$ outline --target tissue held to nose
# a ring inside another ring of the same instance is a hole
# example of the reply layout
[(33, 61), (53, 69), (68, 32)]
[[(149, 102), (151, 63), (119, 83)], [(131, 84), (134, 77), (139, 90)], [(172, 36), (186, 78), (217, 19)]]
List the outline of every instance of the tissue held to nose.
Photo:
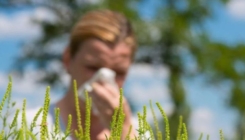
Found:
[[(79, 92), (79, 97), (84, 100), (85, 100), (85, 94), (86, 90), (88, 92), (92, 92), (93, 88), (93, 83), (98, 82), (105, 83), (109, 84), (113, 86), (117, 89), (119, 90), (117, 85), (115, 81), (115, 77), (116, 75), (114, 71), (110, 69), (106, 68), (100, 68), (94, 75), (91, 79), (84, 83), (79, 89), (78, 94)], [(92, 105), (92, 110), (93, 114), (98, 115), (98, 109), (94, 106), (96, 105)]]

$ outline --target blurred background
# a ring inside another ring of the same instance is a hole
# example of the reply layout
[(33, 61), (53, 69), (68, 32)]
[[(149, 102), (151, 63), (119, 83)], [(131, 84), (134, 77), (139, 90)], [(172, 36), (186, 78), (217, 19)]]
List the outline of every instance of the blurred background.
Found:
[[(242, 140), (245, 130), (245, 0), (214, 0), (210, 1), (200, 0), (100, 0), (0, 0), (0, 98), (2, 98), (7, 86), (9, 73), (13, 78), (13, 100), (22, 105), (22, 100), (26, 97), (28, 108), (42, 104), (46, 86), (50, 85), (52, 89), (51, 102), (55, 102), (62, 97), (65, 91), (69, 77), (64, 71), (60, 62), (60, 56), (67, 44), (70, 29), (83, 13), (89, 10), (101, 8), (107, 8), (124, 13), (133, 23), (137, 36), (139, 47), (135, 60), (135, 64), (131, 67), (124, 89), (125, 95), (128, 99), (135, 114), (142, 110), (143, 105), (149, 106), (149, 100), (161, 103), (169, 117), (172, 137), (176, 135), (179, 116), (182, 115), (188, 124), (191, 139), (197, 139), (202, 131), (205, 137), (209, 134), (212, 140), (219, 140), (219, 130), (222, 129), (227, 139)], [(149, 108), (149, 121), (152, 121)], [(161, 118), (158, 112), (157, 116), (161, 122)]]

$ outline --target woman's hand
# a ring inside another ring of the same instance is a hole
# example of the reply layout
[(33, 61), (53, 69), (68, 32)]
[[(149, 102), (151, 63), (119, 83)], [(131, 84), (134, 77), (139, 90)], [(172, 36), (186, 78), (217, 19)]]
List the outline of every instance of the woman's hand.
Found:
[[(112, 116), (116, 107), (117, 109), (119, 106), (119, 102), (120, 94), (119, 89), (109, 84), (105, 83), (94, 83), (92, 84), (93, 90), (89, 95), (92, 97), (92, 102), (98, 110), (98, 115), (101, 122), (105, 127), (109, 129), (112, 120)], [(125, 116), (125, 119), (123, 129), (123, 137), (125, 137), (128, 131), (131, 124), (131, 111), (128, 103), (124, 97), (123, 99), (123, 103), (122, 103)]]

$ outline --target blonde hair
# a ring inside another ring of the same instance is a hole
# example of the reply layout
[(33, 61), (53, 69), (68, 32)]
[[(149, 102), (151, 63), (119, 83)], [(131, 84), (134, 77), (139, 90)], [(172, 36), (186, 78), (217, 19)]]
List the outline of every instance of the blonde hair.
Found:
[(117, 12), (108, 10), (95, 10), (97, 11), (92, 11), (85, 14), (75, 25), (71, 33), (69, 46), (70, 46), (71, 51), (71, 55), (74, 56), (78, 50), (80, 46), (81, 43), (85, 40), (91, 38), (97, 38), (107, 43), (114, 44), (118, 43), (119, 42), (125, 42), (128, 46), (132, 47), (132, 57), (133, 57), (136, 50), (136, 41), (132, 27), (132, 26), (128, 19), (126, 18), (121, 14)]

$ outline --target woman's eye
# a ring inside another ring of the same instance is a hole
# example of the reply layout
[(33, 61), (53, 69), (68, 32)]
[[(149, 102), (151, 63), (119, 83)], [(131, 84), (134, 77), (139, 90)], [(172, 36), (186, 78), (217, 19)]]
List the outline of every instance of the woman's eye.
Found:
[(86, 67), (89, 69), (95, 71), (99, 70), (98, 69), (97, 67), (89, 66)]
[(123, 72), (119, 72), (118, 71), (117, 76), (124, 76), (126, 74)]

